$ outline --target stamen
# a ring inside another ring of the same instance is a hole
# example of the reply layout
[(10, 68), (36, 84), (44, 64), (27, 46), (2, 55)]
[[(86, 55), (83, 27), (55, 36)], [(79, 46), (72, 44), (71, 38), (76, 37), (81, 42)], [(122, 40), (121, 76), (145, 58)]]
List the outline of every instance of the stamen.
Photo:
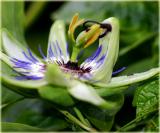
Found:
[(70, 38), (73, 42), (75, 42), (75, 38), (74, 35), (76, 28), (82, 24), (83, 24), (84, 20), (85, 19), (80, 19), (79, 21), (79, 15), (77, 12), (73, 17), (69, 26), (68, 34)]
[(98, 38), (101, 31), (100, 29), (87, 41), (84, 47), (85, 49), (87, 47), (97, 40), (97, 38)]
[(85, 27), (86, 32), (89, 31), (88, 25), (87, 27), (86, 24), (88, 23), (99, 24), (102, 29), (106, 29), (104, 33), (101, 35), (99, 35), (99, 38), (101, 38), (105, 36), (106, 34), (112, 30), (112, 28), (110, 24), (100, 23), (96, 21), (90, 20), (85, 21), (83, 24), (84, 29)]
[(73, 17), (69, 26), (69, 31), (72, 31), (73, 29), (73, 27), (76, 23), (78, 21), (79, 15), (77, 12)]

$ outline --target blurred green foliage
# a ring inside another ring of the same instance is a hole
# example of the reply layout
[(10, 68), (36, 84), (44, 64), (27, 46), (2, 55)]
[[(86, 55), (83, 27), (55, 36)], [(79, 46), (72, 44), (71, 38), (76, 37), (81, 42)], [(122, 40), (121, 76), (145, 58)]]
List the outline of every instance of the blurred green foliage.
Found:
[(22, 2), (2, 2), (2, 28), (7, 28), (16, 39), (25, 45), (24, 32), (24, 23), (25, 19), (24, 8), (24, 3)]

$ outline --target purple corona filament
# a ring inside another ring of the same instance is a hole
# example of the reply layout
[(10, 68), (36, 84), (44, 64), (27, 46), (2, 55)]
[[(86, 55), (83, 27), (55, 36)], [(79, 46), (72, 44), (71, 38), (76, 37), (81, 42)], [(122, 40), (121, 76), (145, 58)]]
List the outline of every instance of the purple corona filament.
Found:
[(127, 67), (123, 67), (117, 70), (112, 73), (112, 76), (116, 75), (121, 72), (125, 70), (126, 68)]
[(40, 53), (44, 60), (46, 60), (47, 59), (42, 50), (41, 46), (39, 45), (38, 49)]
[[(49, 45), (48, 52), (48, 56), (46, 57), (43, 52), (40, 46), (40, 44), (38, 49), (44, 61), (43, 62), (33, 55), (30, 49), (27, 50), (27, 52), (22, 51), (23, 54), (26, 59), (25, 61), (23, 60), (18, 59), (14, 58), (11, 58), (12, 64), (13, 62), (13, 67), (22, 75), (20, 76), (15, 77), (20, 80), (29, 79), (34, 80), (38, 80), (43, 78), (45, 74), (44, 74), (46, 70), (46, 64), (51, 63), (55, 63), (59, 66), (62, 71), (66, 73), (70, 73), (73, 77), (76, 77), (80, 79), (85, 78), (83, 79), (89, 80), (92, 76), (92, 72), (101, 67), (105, 60), (107, 54), (102, 54), (102, 45), (98, 47), (98, 48), (94, 53), (93, 55), (88, 58), (79, 66), (77, 62), (73, 62), (69, 61), (69, 54), (68, 45), (67, 43), (66, 50), (67, 57), (65, 56), (64, 55), (58, 41), (54, 42), (56, 43), (50, 42)], [(125, 67), (122, 68), (112, 73), (112, 76), (117, 74), (125, 69)]]
[(36, 57), (34, 57), (30, 49), (28, 49), (28, 54), (23, 51), (22, 53), (25, 55), (23, 56), (27, 59), (24, 61), (19, 59), (13, 58), (11, 58), (11, 62), (12, 62), (14, 66), (13, 67), (23, 76), (18, 76), (15, 78), (20, 79), (30, 79), (35, 80), (42, 79), (44, 76), (45, 68), (45, 64), (41, 63)]

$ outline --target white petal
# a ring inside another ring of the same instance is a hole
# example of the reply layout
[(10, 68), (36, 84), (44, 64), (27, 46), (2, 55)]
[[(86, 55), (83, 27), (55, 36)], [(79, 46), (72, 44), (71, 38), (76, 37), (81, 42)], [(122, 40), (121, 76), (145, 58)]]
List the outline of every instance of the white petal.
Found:
[(9, 56), (17, 59), (26, 60), (25, 56), (23, 55), (22, 51), (26, 49), (18, 46), (20, 46), (19, 42), (12, 37), (6, 30), (2, 30), (2, 41), (3, 47), (5, 51)]
[(91, 71), (92, 76), (91, 81), (97, 81), (104, 82), (106, 83), (110, 81), (112, 74), (113, 68), (116, 62), (118, 56), (119, 46), (119, 23), (117, 19), (112, 17), (111, 18), (104, 20), (103, 23), (110, 24), (112, 28), (111, 32), (108, 32), (104, 37), (99, 40), (99, 46), (102, 46), (102, 50), (98, 57), (95, 61), (96, 61), (102, 57), (104, 55), (106, 55), (104, 61), (101, 66), (97, 69), (97, 67), (95, 70)]
[[(4, 50), (7, 55), (13, 58), (15, 58), (19, 60), (25, 61), (29, 61), (30, 62), (30, 60), (29, 60), (24, 56), (23, 52), (27, 52), (25, 53), (28, 54), (27, 48), (26, 47), (22, 47), (24, 46), (14, 38), (6, 29), (2, 29), (2, 45)], [(33, 56), (39, 61), (41, 60), (32, 52)]]
[[(65, 35), (65, 26), (63, 21), (59, 20), (55, 22), (52, 26), (50, 32), (48, 46), (48, 51), (49, 49), (49, 45), (53, 45), (51, 46), (52, 48), (52, 50), (56, 58), (57, 57), (63, 56), (64, 60), (64, 61), (68, 61), (69, 59), (69, 55), (67, 49), (67, 43)], [(61, 52), (58, 49), (57, 44), (58, 42), (59, 47), (62, 52), (62, 55), (59, 55), (61, 54), (57, 52)], [(49, 56), (49, 52), (46, 53), (48, 53), (47, 56), (48, 58)], [(54, 45), (56, 46), (53, 46)]]

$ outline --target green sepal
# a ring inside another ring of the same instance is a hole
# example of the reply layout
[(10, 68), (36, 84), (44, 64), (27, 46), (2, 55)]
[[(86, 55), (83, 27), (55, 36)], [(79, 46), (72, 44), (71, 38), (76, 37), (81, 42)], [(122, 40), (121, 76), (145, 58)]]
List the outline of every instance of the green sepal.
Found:
[(68, 86), (69, 83), (67, 79), (65, 74), (60, 70), (59, 66), (58, 66), (55, 64), (48, 64), (46, 69), (45, 78), (47, 82), (53, 85), (65, 87)]
[(74, 100), (73, 99), (69, 94), (66, 88), (57, 87), (53, 86), (51, 86), (47, 85), (49, 86), (40, 87), (38, 90), (39, 93), (41, 97), (50, 101), (59, 105), (66, 106), (72, 106), (74, 104)]
[(134, 74), (129, 76), (121, 76), (112, 78), (110, 82), (108, 83), (101, 83), (99, 82), (93, 84), (96, 86), (110, 88), (112, 88), (126, 86), (136, 83), (146, 80), (155, 76), (159, 74), (160, 72), (160, 68), (153, 68), (145, 72), (137, 73)]
[(102, 97), (101, 98), (98, 94), (95, 89), (91, 86), (83, 83), (79, 81), (72, 81), (71, 84), (70, 88), (68, 90), (71, 95), (77, 99), (83, 101), (90, 103), (101, 108), (110, 109), (112, 109), (116, 107), (117, 106), (116, 103), (108, 101), (105, 101)]

